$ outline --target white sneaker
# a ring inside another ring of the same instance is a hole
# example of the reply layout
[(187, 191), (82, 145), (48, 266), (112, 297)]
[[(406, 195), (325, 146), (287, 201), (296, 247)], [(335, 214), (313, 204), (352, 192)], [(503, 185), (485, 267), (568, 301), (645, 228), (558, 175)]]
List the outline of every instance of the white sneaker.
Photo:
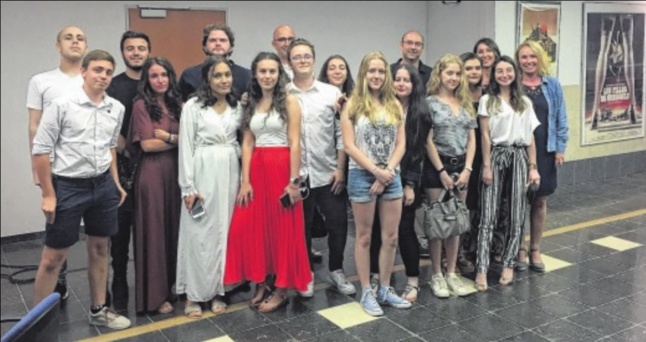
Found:
[(432, 291), (436, 297), (441, 298), (446, 298), (450, 297), (450, 293), (448, 289), (447, 284), (441, 272), (437, 274), (432, 276), (432, 279), (430, 283)]
[(96, 326), (105, 326), (111, 329), (119, 330), (127, 328), (131, 326), (131, 321), (127, 318), (123, 316), (118, 314), (112, 310), (107, 307), (103, 307), (103, 309), (96, 314), (90, 313), (89, 324)]
[(347, 281), (346, 277), (341, 268), (330, 273), (330, 276), (334, 284), (340, 292), (346, 295), (351, 295), (356, 294), (356, 289), (354, 285)]
[(456, 296), (465, 296), (469, 294), (468, 290), (464, 287), (462, 282), (460, 278), (454, 273), (449, 273), (446, 277), (446, 283), (449, 291), (451, 295)]
[(312, 271), (312, 279), (310, 283), (308, 283), (307, 290), (302, 292), (300, 291), (298, 291), (298, 293), (301, 297), (305, 297), (309, 298), (313, 297), (314, 293), (314, 274)]

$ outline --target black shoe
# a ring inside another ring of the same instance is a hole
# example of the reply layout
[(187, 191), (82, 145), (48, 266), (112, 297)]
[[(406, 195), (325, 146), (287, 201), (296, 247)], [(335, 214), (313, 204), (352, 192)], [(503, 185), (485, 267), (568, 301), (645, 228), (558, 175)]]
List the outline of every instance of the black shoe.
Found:
[(112, 291), (114, 308), (117, 310), (127, 309), (129, 298), (129, 291), (127, 282), (126, 278), (114, 278), (111, 287)]
[(323, 260), (323, 256), (321, 252), (316, 250), (313, 247), (311, 250), (311, 258), (312, 262), (319, 263), (321, 263)]
[(67, 300), (69, 296), (69, 292), (68, 291), (66, 282), (59, 282), (61, 281), (57, 282), (57, 283), (54, 291), (60, 294), (61, 298), (61, 302)]

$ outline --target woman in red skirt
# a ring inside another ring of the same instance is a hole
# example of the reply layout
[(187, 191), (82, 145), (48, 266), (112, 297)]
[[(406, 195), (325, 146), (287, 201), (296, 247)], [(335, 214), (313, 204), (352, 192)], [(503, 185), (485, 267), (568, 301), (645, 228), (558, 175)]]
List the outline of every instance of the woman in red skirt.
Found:
[[(286, 75), (276, 54), (261, 51), (256, 57), (251, 66), (252, 79), (248, 91), (249, 97), (244, 109), (243, 120), (242, 164), (241, 183), (229, 233), (224, 284), (234, 284), (244, 281), (250, 281), (257, 284), (255, 295), (250, 303), (258, 307), (261, 312), (273, 311), (287, 302), (286, 293), (290, 287), (304, 292), (312, 279), (305, 242), (302, 204), (299, 189), (301, 110), (297, 98), (285, 92)], [(275, 291), (267, 295), (264, 282), (268, 275), (276, 275)], [(279, 199), (286, 196), (284, 205)]]

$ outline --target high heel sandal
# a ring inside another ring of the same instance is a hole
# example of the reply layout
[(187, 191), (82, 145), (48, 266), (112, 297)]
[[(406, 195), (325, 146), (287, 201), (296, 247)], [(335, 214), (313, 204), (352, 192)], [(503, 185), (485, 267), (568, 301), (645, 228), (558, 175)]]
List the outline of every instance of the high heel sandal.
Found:
[[(258, 308), (258, 311), (264, 313), (270, 312), (274, 311), (283, 306), (287, 304), (288, 300), (286, 293), (279, 294), (275, 289), (273, 292), (271, 292)], [(272, 306), (268, 306), (272, 301), (275, 296), (279, 296), (279, 300), (278, 303), (277, 303)]]
[[(261, 305), (270, 289), (264, 282), (262, 283), (258, 283), (256, 286), (256, 292), (250, 302), (250, 306), (257, 308)], [(258, 295), (261, 290), (262, 292), (262, 296), (261, 294), (259, 298), (255, 299)]]
[[(509, 284), (513, 283), (514, 277), (514, 269), (509, 267), (504, 267), (502, 273), (501, 272), (501, 277), (499, 281), (499, 284), (505, 286), (509, 285)], [(506, 277), (502, 275), (505, 271), (505, 269), (507, 269), (511, 270), (511, 276)]]

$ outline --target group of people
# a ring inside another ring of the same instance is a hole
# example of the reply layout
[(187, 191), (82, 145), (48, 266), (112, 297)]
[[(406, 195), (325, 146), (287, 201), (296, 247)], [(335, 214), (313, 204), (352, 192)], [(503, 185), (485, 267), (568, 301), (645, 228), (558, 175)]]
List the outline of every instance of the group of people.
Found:
[[(383, 315), (382, 305), (408, 309), (418, 296), (420, 248), (416, 219), (423, 202), (438, 201), (443, 189), (455, 191), (470, 207), (473, 225), (468, 233), (427, 243), (433, 266), (431, 289), (438, 298), (468, 295), (455, 266), (476, 262), (476, 289), (484, 292), (491, 254), (502, 262), (501, 285), (512, 283), (514, 271), (528, 268), (544, 272), (539, 246), (546, 215), (546, 197), (556, 189), (556, 167), (563, 163), (568, 131), (562, 91), (558, 81), (548, 75), (547, 56), (538, 43), (525, 42), (517, 49), (515, 59), (502, 55), (493, 40), (485, 38), (477, 42), (472, 53), (442, 56), (432, 69), (420, 61), (425, 39), (418, 31), (405, 32), (400, 43), (402, 58), (390, 66), (382, 52), (372, 51), (361, 60), (355, 83), (346, 60), (340, 55), (329, 56), (315, 78), (316, 47), (285, 24), (275, 28), (272, 43), (276, 52), (259, 52), (248, 70), (230, 61), (235, 36), (229, 27), (215, 23), (204, 28), (202, 46), (207, 59), (177, 76), (170, 60), (151, 56), (151, 41), (144, 32), (124, 32), (120, 45), (126, 71), (113, 78), (115, 59), (103, 49), (87, 52), (86, 37), (80, 27), (65, 27), (56, 38), (62, 61), (57, 69), (34, 76), (30, 82), (27, 101), (34, 182), (42, 189), (42, 209), (47, 219), (45, 245), (36, 278), (34, 302), (38, 302), (54, 290), (67, 295), (63, 266), (69, 249), (79, 238), (79, 225), (83, 219), (88, 248), (88, 275), (91, 291), (90, 324), (119, 329), (130, 327), (130, 320), (108, 307), (125, 308), (128, 302), (127, 265), (131, 231), (134, 235), (136, 312), (172, 313), (178, 295), (186, 295), (185, 315), (199, 319), (205, 302), (216, 315), (226, 310), (225, 292), (250, 281), (257, 286), (250, 304), (265, 313), (285, 305), (290, 287), (306, 298), (313, 296), (315, 252), (312, 247), (312, 231), (321, 225), (327, 232), (329, 280), (344, 295), (358, 292), (342, 268), (348, 233), (348, 201), (352, 209), (356, 231), (354, 255), (360, 286), (360, 305), (369, 315)], [(390, 284), (398, 245), (406, 270), (408, 283), (400, 296)], [(522, 240), (527, 192), (532, 191), (530, 253)], [(500, 230), (502, 247), (492, 248), (492, 235)], [(107, 291), (109, 253), (112, 257), (113, 279)]]

